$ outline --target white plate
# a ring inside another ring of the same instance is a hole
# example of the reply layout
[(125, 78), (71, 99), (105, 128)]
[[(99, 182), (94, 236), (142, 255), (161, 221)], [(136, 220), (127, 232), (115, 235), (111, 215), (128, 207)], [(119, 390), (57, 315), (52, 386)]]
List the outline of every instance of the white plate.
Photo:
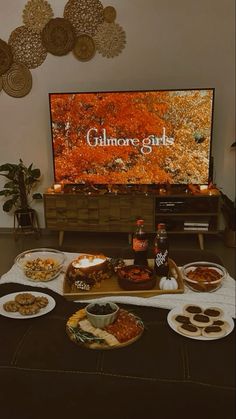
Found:
[[(183, 336), (189, 338), (197, 340), (207, 340), (205, 341), (220, 339), (225, 337), (229, 334), (231, 333), (234, 328), (234, 322), (232, 318), (224, 312), (224, 311), (218, 304), (217, 307), (221, 309), (223, 313), (221, 317), (219, 318), (225, 321), (229, 324), (229, 328), (226, 332), (224, 336), (215, 337), (195, 336), (189, 336), (182, 333), (178, 330), (177, 331), (177, 326), (172, 320), (173, 316), (178, 314), (183, 315), (183, 307), (187, 305), (188, 304), (183, 304), (183, 305), (176, 307), (169, 312), (167, 317), (167, 321), (169, 325), (174, 331)], [(208, 308), (213, 306), (214, 305), (206, 304), (201, 304), (201, 307), (204, 309)]]
[(27, 291), (23, 291), (25, 292), (18, 292), (9, 294), (4, 296), (0, 298), (0, 314), (6, 317), (17, 319), (27, 319), (36, 317), (44, 315), (51, 311), (55, 307), (56, 303), (53, 297), (50, 296), (50, 295), (39, 292), (34, 292), (28, 291), (31, 294), (36, 297), (45, 297), (48, 299), (48, 303), (46, 307), (42, 308), (41, 308), (39, 312), (33, 315), (22, 315), (18, 312), (8, 312), (4, 310), (3, 306), (7, 301), (14, 300), (16, 296), (16, 295), (21, 294), (27, 292)]

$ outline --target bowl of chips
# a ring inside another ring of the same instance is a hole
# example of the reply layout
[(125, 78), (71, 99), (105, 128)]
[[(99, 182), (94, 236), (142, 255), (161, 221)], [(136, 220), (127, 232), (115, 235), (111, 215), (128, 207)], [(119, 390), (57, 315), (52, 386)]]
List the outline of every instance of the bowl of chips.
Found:
[(55, 249), (43, 248), (38, 248), (25, 251), (18, 255), (15, 259), (15, 263), (23, 272), (26, 277), (30, 280), (36, 282), (46, 282), (55, 279), (59, 275), (62, 270), (65, 261), (65, 257), (64, 253), (60, 251)]

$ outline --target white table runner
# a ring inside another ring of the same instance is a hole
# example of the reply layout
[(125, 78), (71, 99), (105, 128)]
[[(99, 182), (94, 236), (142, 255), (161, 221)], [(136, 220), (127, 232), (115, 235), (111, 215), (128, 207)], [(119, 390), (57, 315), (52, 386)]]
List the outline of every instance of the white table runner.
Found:
[[(235, 302), (235, 291), (236, 281), (228, 275), (225, 279), (221, 288), (211, 293), (199, 293), (192, 291), (186, 287), (184, 294), (165, 294), (149, 297), (123, 296), (111, 296), (88, 300), (86, 302), (92, 301), (113, 301), (119, 303), (162, 308), (171, 309), (179, 305), (186, 304), (201, 304), (213, 306), (221, 306), (225, 312), (227, 312), (231, 317), (235, 318), (236, 311)], [(30, 281), (26, 278), (21, 270), (14, 264), (11, 269), (1, 277), (0, 284), (9, 283), (16, 283), (31, 286), (47, 288), (63, 296), (63, 289), (64, 273), (61, 274), (53, 280), (48, 282), (36, 282)], [(73, 259), (79, 255), (78, 253), (65, 253), (66, 259), (65, 265), (68, 265)], [(74, 302), (85, 302), (84, 300), (82, 299)]]

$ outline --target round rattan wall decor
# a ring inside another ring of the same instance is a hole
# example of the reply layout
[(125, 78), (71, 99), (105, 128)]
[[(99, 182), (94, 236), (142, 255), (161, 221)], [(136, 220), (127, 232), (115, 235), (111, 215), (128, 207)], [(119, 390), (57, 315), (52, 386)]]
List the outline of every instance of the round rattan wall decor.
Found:
[(70, 52), (73, 48), (75, 44), (76, 39), (74, 30), (72, 24), (67, 20), (63, 18), (56, 18), (52, 19), (47, 23), (42, 32), (42, 42), (47, 51), (54, 55), (59, 56), (65, 55)]
[(32, 87), (32, 76), (30, 70), (24, 65), (20, 63), (13, 63), (9, 70), (2, 76), (3, 90), (9, 95), (13, 97), (18, 98), (25, 96), (29, 93)]
[(47, 1), (43, 0), (29, 0), (25, 6), (24, 10), (23, 11), (23, 23), (30, 29), (31, 29), (36, 32), (41, 32), (43, 28), (49, 20), (53, 17), (53, 13), (52, 9), (50, 5)]
[(95, 50), (95, 45), (92, 37), (88, 36), (90, 35), (82, 34), (84, 35), (81, 35), (77, 38), (73, 52), (76, 58), (81, 61), (88, 61), (93, 58), (95, 54), (96, 48)]
[(13, 61), (13, 58), (11, 48), (6, 42), (1, 39), (0, 40), (0, 75), (4, 74), (10, 67)]
[(25, 67), (31, 68), (35, 68), (39, 66), (43, 63), (47, 56), (47, 52), (45, 48), (42, 43), (41, 35), (33, 31), (25, 26), (22, 26), (15, 29), (11, 34), (9, 40), (9, 45), (11, 46), (13, 55), (14, 61), (22, 63), (27, 66)]
[(97, 28), (99, 24), (100, 24), (104, 21), (103, 10), (103, 6), (100, 0), (69, 0), (66, 4), (64, 10), (64, 17), (69, 20), (72, 24), (78, 37), (81, 34), (85, 33), (92, 36), (97, 32)]
[(95, 44), (97, 51), (103, 55), (104, 57), (111, 58), (120, 54), (122, 50), (125, 46), (126, 40), (126, 36), (125, 32), (121, 26), (116, 23), (112, 23), (104, 22), (103, 24), (99, 25), (97, 33), (94, 38)]
[(106, 7), (105, 7), (103, 12), (104, 18), (105, 21), (109, 23), (111, 23), (115, 21), (116, 17), (116, 9), (112, 6), (108, 6)]

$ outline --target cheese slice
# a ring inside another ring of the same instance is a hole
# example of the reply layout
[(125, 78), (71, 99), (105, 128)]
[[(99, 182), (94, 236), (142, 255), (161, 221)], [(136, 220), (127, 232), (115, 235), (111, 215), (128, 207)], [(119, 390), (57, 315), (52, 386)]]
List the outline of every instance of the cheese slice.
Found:
[(89, 321), (88, 319), (84, 319), (78, 322), (78, 323), (81, 329), (87, 332), (91, 333), (95, 336), (105, 340), (106, 343), (110, 346), (115, 346), (119, 345), (119, 341), (116, 338), (116, 337), (102, 329), (93, 327)]

